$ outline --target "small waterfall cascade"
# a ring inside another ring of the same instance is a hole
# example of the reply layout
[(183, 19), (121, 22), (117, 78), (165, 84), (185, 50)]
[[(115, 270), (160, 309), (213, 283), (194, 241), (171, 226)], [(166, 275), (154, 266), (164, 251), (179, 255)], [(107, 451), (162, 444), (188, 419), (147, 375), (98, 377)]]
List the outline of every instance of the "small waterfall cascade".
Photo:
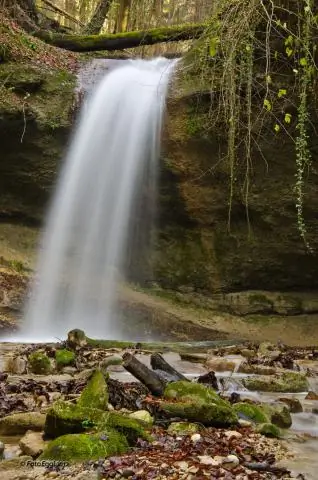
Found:
[(146, 208), (140, 200), (145, 180), (155, 183), (160, 142), (162, 120), (169, 81), (175, 62), (162, 58), (151, 60), (129, 60), (104, 75), (83, 106), (80, 118), (61, 173), (49, 213), (40, 248), (36, 278), (31, 291), (21, 335), (25, 341), (46, 341), (50, 339), (65, 338), (66, 333), (73, 328), (83, 329), (89, 336), (97, 338), (125, 338), (124, 332), (118, 331), (116, 291), (118, 282), (122, 279), (126, 253), (129, 248), (132, 216), (136, 213), (136, 208)]

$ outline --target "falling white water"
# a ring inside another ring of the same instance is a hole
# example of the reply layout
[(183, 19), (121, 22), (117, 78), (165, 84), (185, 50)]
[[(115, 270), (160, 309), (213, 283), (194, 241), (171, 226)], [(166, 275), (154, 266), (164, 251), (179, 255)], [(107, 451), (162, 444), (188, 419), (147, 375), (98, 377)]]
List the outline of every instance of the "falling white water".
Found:
[(169, 78), (175, 63), (162, 58), (149, 61), (141, 60), (127, 61), (120, 67), (106, 74), (84, 106), (76, 133), (66, 159), (52, 204), (42, 242), (37, 272), (21, 335), (23, 340), (42, 341), (54, 338), (65, 338), (66, 332), (76, 327), (82, 329), (90, 336), (97, 338), (123, 338), (122, 332), (118, 331), (116, 312), (116, 285), (121, 276), (125, 253), (129, 242), (129, 224), (140, 195), (145, 171), (156, 172), (161, 124)]

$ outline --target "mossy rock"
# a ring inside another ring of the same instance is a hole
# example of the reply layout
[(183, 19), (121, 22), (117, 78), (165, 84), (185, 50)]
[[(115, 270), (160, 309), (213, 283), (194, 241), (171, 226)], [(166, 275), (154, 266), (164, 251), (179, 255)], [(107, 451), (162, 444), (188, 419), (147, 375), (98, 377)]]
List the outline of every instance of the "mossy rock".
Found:
[(67, 342), (70, 347), (72, 348), (76, 348), (85, 346), (87, 343), (85, 332), (79, 329), (74, 329), (68, 332), (68, 338)]
[(0, 434), (12, 436), (13, 435), (22, 435), (29, 430), (36, 431), (43, 431), (46, 419), (45, 415), (38, 412), (27, 412), (25, 413), (17, 413), (9, 415), (0, 419)]
[(270, 420), (270, 418), (260, 406), (251, 403), (239, 402), (239, 403), (232, 405), (237, 414), (239, 418), (251, 421), (257, 424), (268, 423)]
[(93, 434), (74, 434), (64, 435), (51, 441), (43, 453), (39, 458), (39, 460), (54, 460), (72, 462), (78, 462), (102, 459), (109, 456), (124, 454), (128, 449), (128, 443), (124, 436), (117, 431), (112, 429), (107, 429), (105, 431)]
[(199, 431), (199, 427), (198, 425), (194, 423), (184, 422), (174, 422), (169, 425), (167, 432), (168, 434), (173, 435), (182, 436), (191, 435), (198, 432)]
[(139, 437), (151, 442), (151, 437), (137, 420), (129, 418), (117, 412), (107, 412), (94, 408), (83, 407), (77, 405), (61, 401), (55, 403), (47, 412), (44, 431), (49, 438), (55, 438), (62, 435), (82, 433), (86, 431), (95, 430), (102, 431), (108, 428), (113, 428), (124, 434), (130, 444), (134, 444)]
[(250, 377), (243, 379), (242, 384), (248, 389), (252, 391), (275, 392), (288, 392), (293, 393), (304, 392), (308, 391), (309, 386), (308, 381), (305, 375), (299, 373), (293, 372), (285, 372), (281, 374), (262, 376), (254, 377)]
[(164, 392), (164, 397), (169, 400), (197, 401), (201, 403), (205, 403), (207, 404), (211, 403), (223, 405), (229, 405), (227, 401), (222, 400), (216, 392), (211, 388), (205, 386), (201, 384), (191, 382), (183, 381), (179, 381), (170, 383), (166, 388)]
[(74, 364), (75, 360), (76, 357), (74, 352), (66, 349), (60, 349), (55, 352), (55, 356), (56, 364), (58, 369), (62, 369), (65, 365), (66, 366)]
[(154, 420), (153, 418), (147, 410), (141, 410), (133, 412), (127, 416), (132, 419), (136, 420), (142, 424), (143, 425), (148, 427), (153, 425)]
[(46, 375), (50, 373), (52, 368), (51, 363), (49, 359), (45, 353), (41, 352), (34, 352), (29, 356), (28, 361), (31, 372), (35, 374), (39, 374)]
[(109, 398), (107, 386), (104, 376), (100, 370), (96, 370), (93, 374), (84, 390), (83, 391), (78, 401), (78, 406), (83, 407), (94, 408), (102, 410), (107, 410)]
[(280, 438), (281, 436), (281, 432), (279, 428), (275, 425), (271, 423), (269, 423), (259, 424), (256, 430), (259, 434), (260, 433), (265, 436), (272, 438)]
[(238, 418), (234, 410), (231, 406), (213, 403), (200, 403), (195, 401), (191, 402), (183, 402), (171, 403), (165, 402), (161, 404), (161, 409), (170, 417), (175, 418), (179, 418), (187, 420), (190, 422), (200, 423), (207, 426), (222, 427), (226, 427), (236, 425), (238, 422)]
[(263, 408), (269, 417), (271, 422), (272, 423), (277, 426), (284, 429), (290, 428), (292, 425), (292, 419), (289, 408), (285, 404), (281, 403), (273, 404), (269, 405), (264, 403)]

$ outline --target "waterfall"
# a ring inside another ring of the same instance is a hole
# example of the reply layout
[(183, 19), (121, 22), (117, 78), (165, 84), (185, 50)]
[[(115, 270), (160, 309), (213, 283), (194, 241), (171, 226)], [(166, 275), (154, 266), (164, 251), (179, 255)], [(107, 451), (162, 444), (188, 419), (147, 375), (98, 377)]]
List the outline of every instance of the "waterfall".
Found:
[(152, 60), (129, 60), (105, 75), (83, 106), (79, 122), (61, 173), (48, 216), (47, 226), (44, 232), (39, 253), (37, 272), (31, 292), (21, 333), (24, 340), (41, 341), (56, 338), (65, 338), (67, 331), (76, 328), (83, 329), (87, 335), (97, 338), (121, 338), (125, 336), (118, 328), (116, 292), (118, 282), (123, 278), (126, 252), (132, 239), (130, 225), (138, 207), (145, 208), (141, 201), (141, 193), (146, 179), (155, 181), (160, 141), (161, 125), (169, 79), (175, 62), (161, 58)]

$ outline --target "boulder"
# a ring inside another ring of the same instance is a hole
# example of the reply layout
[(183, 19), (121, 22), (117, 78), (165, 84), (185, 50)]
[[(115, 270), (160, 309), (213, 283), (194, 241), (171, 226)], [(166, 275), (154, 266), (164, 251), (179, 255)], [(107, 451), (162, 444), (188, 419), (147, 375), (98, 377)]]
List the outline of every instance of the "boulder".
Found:
[(14, 358), (10, 357), (7, 359), (5, 367), (5, 371), (11, 373), (11, 374), (20, 375), (24, 374), (27, 370), (27, 359), (23, 357), (19, 356), (18, 357), (14, 357)]
[(23, 454), (33, 457), (37, 457), (44, 451), (46, 443), (43, 439), (43, 433), (39, 432), (28, 431), (21, 439), (19, 443), (19, 446)]
[(83, 331), (79, 329), (73, 329), (75, 330), (71, 330), (68, 334), (68, 338), (67, 342), (70, 347), (76, 349), (76, 348), (80, 348), (86, 345), (87, 343), (86, 335), (85, 335), (84, 331)]
[(208, 356), (206, 363), (207, 368), (215, 372), (234, 371), (236, 364), (235, 362), (221, 357)]
[(249, 390), (253, 391), (276, 392), (290, 392), (295, 393), (308, 391), (308, 381), (305, 375), (295, 372), (284, 372), (282, 373), (277, 373), (276, 375), (272, 375), (253, 377), (249, 377), (242, 380), (243, 385)]
[(46, 375), (50, 373), (52, 368), (50, 360), (46, 354), (42, 352), (38, 351), (40, 352), (35, 352), (30, 355), (28, 359), (28, 364), (30, 369), (32, 373), (42, 375)]
[(276, 402), (271, 404), (263, 404), (263, 408), (269, 417), (271, 422), (272, 423), (277, 426), (284, 429), (290, 428), (292, 425), (292, 420), (289, 408), (283, 403)]
[(125, 453), (129, 447), (124, 435), (113, 429), (110, 428), (102, 432), (91, 434), (75, 434), (63, 435), (50, 442), (39, 459), (42, 460), (50, 460), (74, 462), (92, 461), (111, 456)]
[(266, 423), (270, 421), (269, 417), (262, 408), (262, 407), (255, 404), (244, 402), (239, 402), (239, 403), (232, 405), (237, 414), (239, 418), (250, 421), (257, 424)]
[(46, 419), (46, 415), (36, 412), (29, 412), (27, 413), (17, 413), (9, 415), (0, 419), (0, 434), (12, 436), (13, 435), (21, 435), (25, 434), (28, 430), (37, 431), (43, 431)]
[(183, 381), (173, 382), (166, 387), (164, 394), (165, 399), (161, 404), (161, 408), (169, 417), (176, 417), (187, 420), (191, 422), (197, 422), (209, 426), (221, 427), (234, 425), (238, 423), (238, 418), (230, 403), (220, 398), (214, 390), (201, 384)]

